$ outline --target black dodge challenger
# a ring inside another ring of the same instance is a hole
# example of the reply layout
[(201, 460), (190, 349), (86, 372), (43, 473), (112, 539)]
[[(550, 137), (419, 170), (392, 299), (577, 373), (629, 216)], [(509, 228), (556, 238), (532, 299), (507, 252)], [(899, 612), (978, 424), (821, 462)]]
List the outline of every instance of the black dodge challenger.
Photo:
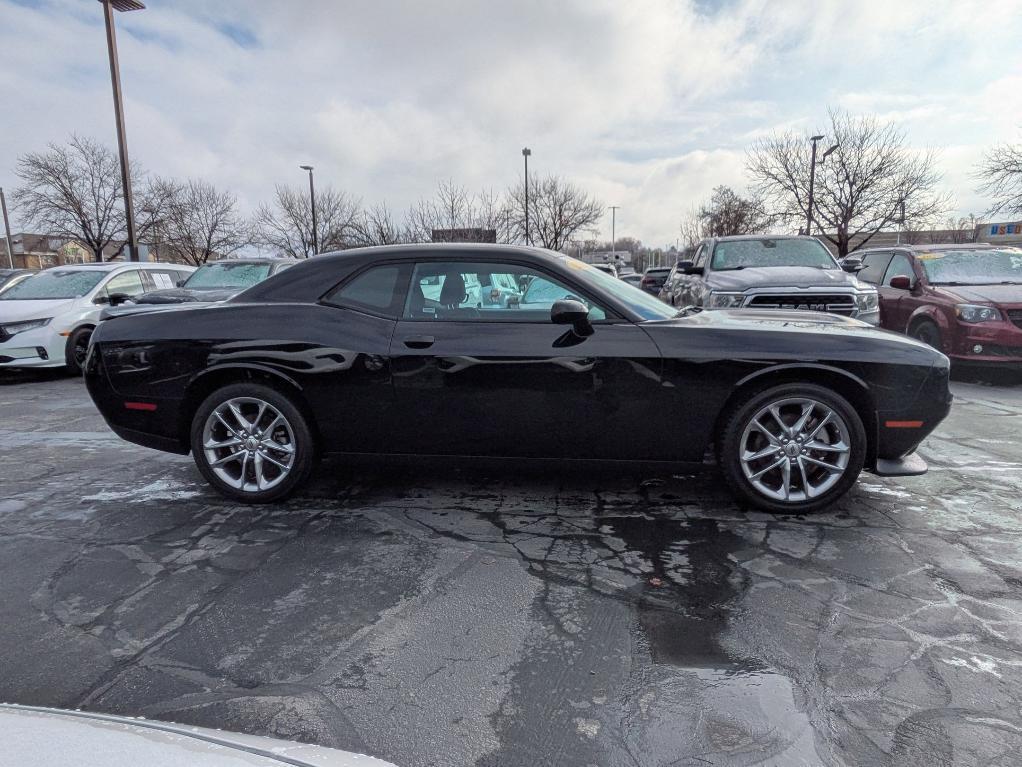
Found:
[(173, 453), (192, 453), (201, 473), (221, 493), (247, 502), (283, 499), (309, 477), (317, 452), (429, 456), (699, 463), (711, 448), (730, 487), (743, 503), (770, 511), (809, 511), (829, 505), (848, 490), (863, 468), (881, 475), (920, 474), (927, 466), (912, 452), (950, 411), (948, 358), (922, 343), (839, 316), (811, 312), (725, 311), (680, 313), (643, 291), (568, 256), (526, 247), (445, 244), (394, 246), (353, 250), (309, 259), (218, 305), (176, 306), (104, 320), (93, 334), (85, 373), (90, 394), (112, 429), (126, 440)]

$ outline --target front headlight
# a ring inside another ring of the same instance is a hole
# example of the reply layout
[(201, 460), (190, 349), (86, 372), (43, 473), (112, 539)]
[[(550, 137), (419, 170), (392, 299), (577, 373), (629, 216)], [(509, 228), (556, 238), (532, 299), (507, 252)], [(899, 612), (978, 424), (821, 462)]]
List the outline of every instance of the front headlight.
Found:
[(1002, 319), (1000, 312), (993, 307), (978, 305), (960, 304), (955, 307), (956, 314), (961, 321), (968, 323), (979, 323), (984, 322), (997, 321)]
[(705, 302), (705, 308), (710, 309), (719, 309), (738, 308), (742, 306), (746, 298), (743, 293), (711, 292)]
[(50, 322), (52, 318), (44, 318), (40, 319), (32, 320), (10, 323), (6, 323), (0, 326), (0, 327), (8, 336), (12, 336), (18, 333), (46, 326)]
[(859, 312), (870, 312), (878, 310), (878, 292), (874, 290), (872, 291), (860, 293), (856, 295), (856, 301)]

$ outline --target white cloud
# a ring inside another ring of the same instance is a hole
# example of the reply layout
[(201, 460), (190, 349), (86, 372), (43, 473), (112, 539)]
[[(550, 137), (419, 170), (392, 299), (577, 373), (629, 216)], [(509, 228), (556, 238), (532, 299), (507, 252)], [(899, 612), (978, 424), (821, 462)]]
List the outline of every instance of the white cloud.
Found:
[[(130, 144), (136, 160), (160, 175), (201, 176), (235, 190), (248, 209), (270, 196), (274, 183), (304, 183), (298, 164), (316, 164), (317, 181), (401, 210), (447, 177), (473, 188), (501, 188), (519, 177), (522, 145), (533, 148), (531, 169), (568, 175), (620, 210), (618, 231), (654, 244), (673, 242), (681, 214), (722, 183), (743, 187), (743, 149), (748, 142), (773, 130), (821, 125), (828, 103), (850, 109), (875, 111), (903, 122), (912, 141), (938, 147), (962, 205), (979, 205), (965, 171), (986, 145), (1019, 137), (1022, 57), (1013, 44), (1022, 28), (1009, 0), (988, 2), (864, 0), (858, 3), (737, 0), (716, 4), (667, 0), (474, 1), (301, 3), (186, 0), (117, 16)], [(7, 107), (0, 151), (0, 185), (13, 187), (16, 157), (76, 131), (114, 141), (110, 91), (99, 8), (88, 0), (45, 0), (33, 4), (0, 0), (0, 48), (6, 53), (0, 83)]]

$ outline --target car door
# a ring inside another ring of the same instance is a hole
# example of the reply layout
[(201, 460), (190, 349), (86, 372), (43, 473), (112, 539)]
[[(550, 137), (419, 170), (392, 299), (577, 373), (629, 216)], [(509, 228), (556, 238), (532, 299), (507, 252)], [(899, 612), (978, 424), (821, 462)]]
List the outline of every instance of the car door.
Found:
[(693, 267), (704, 269), (704, 274), (682, 274), (682, 296), (676, 305), (682, 308), (687, 307), (699, 307), (703, 306), (706, 292), (705, 287), (706, 272), (710, 243), (704, 242), (699, 245), (694, 256)]
[[(407, 426), (404, 447), (411, 453), (485, 456), (567, 458), (659, 457), (667, 440), (663, 419), (650, 417), (660, 393), (660, 356), (657, 347), (639, 326), (620, 318), (594, 300), (584, 287), (528, 263), (481, 261), (452, 261), (422, 260), (415, 265), (404, 310), (391, 343), (397, 409)], [(526, 285), (520, 300), (508, 306), (474, 306), (466, 288), (478, 274), (505, 275), (513, 285)], [(588, 304), (594, 333), (584, 338), (570, 328), (550, 322), (552, 301), (571, 297)]]
[(918, 282), (910, 257), (905, 252), (894, 252), (884, 274), (883, 281), (878, 287), (880, 299), (881, 323), (882, 327), (901, 332), (905, 332), (907, 328), (908, 317), (911, 313), (913, 306), (912, 291), (898, 288), (891, 287), (891, 280), (897, 277), (907, 277), (914, 290)]
[[(889, 251), (872, 251), (864, 255), (862, 259), (862, 269), (858, 271), (856, 275), (859, 280), (877, 287), (880, 307), (880, 326), (889, 329), (896, 329), (887, 323), (891, 317), (895, 307), (887, 305), (891, 298), (890, 291), (880, 290), (884, 276), (891, 261), (893, 253)], [(896, 295), (893, 301), (897, 301)]]
[(306, 366), (317, 375), (306, 375), (304, 384), (308, 401), (314, 403), (321, 436), (328, 451), (362, 453), (402, 452), (403, 428), (408, 423), (398, 420), (394, 407), (390, 343), (403, 302), (411, 265), (396, 263), (378, 263), (356, 271), (321, 299), (312, 319), (305, 322), (304, 335), (315, 343), (311, 348), (294, 350), (293, 354), (307, 360)]

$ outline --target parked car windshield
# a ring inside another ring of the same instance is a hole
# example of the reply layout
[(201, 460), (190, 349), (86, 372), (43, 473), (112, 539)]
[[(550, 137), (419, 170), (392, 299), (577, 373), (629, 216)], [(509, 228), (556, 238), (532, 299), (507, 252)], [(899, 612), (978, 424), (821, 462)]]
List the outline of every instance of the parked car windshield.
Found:
[(241, 263), (220, 262), (202, 265), (188, 278), (183, 287), (191, 289), (239, 288), (249, 287), (258, 283), (268, 276), (271, 268), (271, 264), (261, 263)]
[(791, 267), (796, 266), (835, 269), (840, 268), (828, 250), (815, 239), (762, 238), (718, 242), (713, 250), (712, 269), (718, 271), (757, 267)]
[(565, 257), (565, 263), (570, 267), (584, 271), (587, 278), (612, 295), (645, 320), (656, 320), (673, 318), (676, 314), (677, 310), (637, 287), (617, 278), (610, 274), (587, 264), (576, 259)]
[(1022, 284), (1022, 249), (1009, 248), (988, 250), (956, 250), (922, 253), (917, 256), (931, 284)]
[(81, 297), (94, 288), (108, 273), (96, 270), (82, 270), (50, 269), (34, 275), (0, 294), (0, 300), (69, 299)]

